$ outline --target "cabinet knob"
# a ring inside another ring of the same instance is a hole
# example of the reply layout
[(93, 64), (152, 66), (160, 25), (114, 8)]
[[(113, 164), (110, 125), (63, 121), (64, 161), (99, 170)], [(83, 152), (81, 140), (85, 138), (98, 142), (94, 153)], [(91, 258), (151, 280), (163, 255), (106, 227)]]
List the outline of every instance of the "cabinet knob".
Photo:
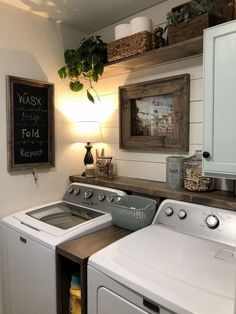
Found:
[(203, 154), (203, 158), (207, 159), (208, 158), (210, 157), (210, 153), (208, 151), (204, 151)]

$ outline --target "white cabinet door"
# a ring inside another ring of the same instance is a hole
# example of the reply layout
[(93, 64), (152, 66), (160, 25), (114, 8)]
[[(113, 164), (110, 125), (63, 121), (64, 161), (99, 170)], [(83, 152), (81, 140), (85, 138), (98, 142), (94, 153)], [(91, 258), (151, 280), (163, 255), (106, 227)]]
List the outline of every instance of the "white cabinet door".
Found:
[(227, 178), (236, 179), (236, 20), (207, 29), (204, 34), (204, 128), (203, 157), (203, 171), (205, 175), (223, 178)]

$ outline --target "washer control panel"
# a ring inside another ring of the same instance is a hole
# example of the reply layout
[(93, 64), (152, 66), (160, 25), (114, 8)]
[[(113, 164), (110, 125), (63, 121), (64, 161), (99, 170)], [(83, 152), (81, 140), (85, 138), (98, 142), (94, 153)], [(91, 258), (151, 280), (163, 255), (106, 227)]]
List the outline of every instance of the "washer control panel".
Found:
[(236, 212), (223, 209), (206, 206), (190, 203), (172, 200), (165, 200), (160, 205), (156, 215), (152, 223), (183, 233), (220, 242), (231, 245), (236, 245)]
[(111, 209), (110, 203), (116, 198), (123, 195), (127, 194), (123, 191), (104, 187), (95, 185), (80, 183), (73, 183), (69, 185), (69, 186), (63, 198), (63, 200), (68, 202), (73, 203), (79, 206), (85, 206), (97, 210), (110, 213)]

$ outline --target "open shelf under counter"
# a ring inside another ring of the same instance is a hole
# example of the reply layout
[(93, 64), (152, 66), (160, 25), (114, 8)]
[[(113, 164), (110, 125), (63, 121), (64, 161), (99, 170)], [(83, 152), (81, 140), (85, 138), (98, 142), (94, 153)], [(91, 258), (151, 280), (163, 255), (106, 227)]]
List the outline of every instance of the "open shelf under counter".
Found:
[(167, 198), (182, 201), (204, 205), (236, 211), (236, 198), (233, 192), (223, 191), (216, 190), (208, 192), (191, 192), (184, 189), (183, 188), (175, 189), (170, 188), (163, 182), (127, 177), (119, 176), (115, 176), (111, 179), (89, 178), (84, 177), (80, 175), (71, 175), (69, 178), (71, 182), (77, 182), (98, 185), (126, 191), (130, 193), (140, 194), (156, 198), (160, 198), (162, 200)]
[(58, 245), (56, 249), (57, 257), (57, 306), (57, 314), (63, 314), (68, 313), (69, 307), (69, 301), (70, 293), (69, 295), (71, 277), (74, 272), (80, 272), (81, 292), (81, 314), (87, 314), (87, 263), (90, 256), (110, 244), (128, 235), (132, 232), (128, 230), (112, 225), (105, 228)]

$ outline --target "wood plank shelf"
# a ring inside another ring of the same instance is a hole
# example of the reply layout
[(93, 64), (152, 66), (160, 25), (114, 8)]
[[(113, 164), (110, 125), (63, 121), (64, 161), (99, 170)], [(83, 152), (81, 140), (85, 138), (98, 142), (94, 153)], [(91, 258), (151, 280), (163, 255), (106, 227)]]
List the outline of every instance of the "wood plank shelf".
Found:
[(217, 190), (208, 192), (191, 192), (184, 189), (171, 189), (163, 182), (133, 178), (128, 177), (116, 176), (111, 179), (88, 178), (78, 175), (73, 175), (69, 177), (71, 182), (76, 182), (99, 185), (112, 188), (119, 189), (132, 193), (140, 194), (156, 198), (160, 198), (162, 200), (168, 198), (176, 200), (184, 201), (204, 205), (227, 209), (236, 211), (236, 198), (232, 192), (220, 191)]
[(153, 66), (190, 57), (197, 55), (202, 54), (203, 50), (203, 37), (199, 36), (194, 38), (161, 48), (152, 50), (147, 52), (130, 57), (106, 64), (102, 78), (107, 78), (118, 75), (147, 68)]

